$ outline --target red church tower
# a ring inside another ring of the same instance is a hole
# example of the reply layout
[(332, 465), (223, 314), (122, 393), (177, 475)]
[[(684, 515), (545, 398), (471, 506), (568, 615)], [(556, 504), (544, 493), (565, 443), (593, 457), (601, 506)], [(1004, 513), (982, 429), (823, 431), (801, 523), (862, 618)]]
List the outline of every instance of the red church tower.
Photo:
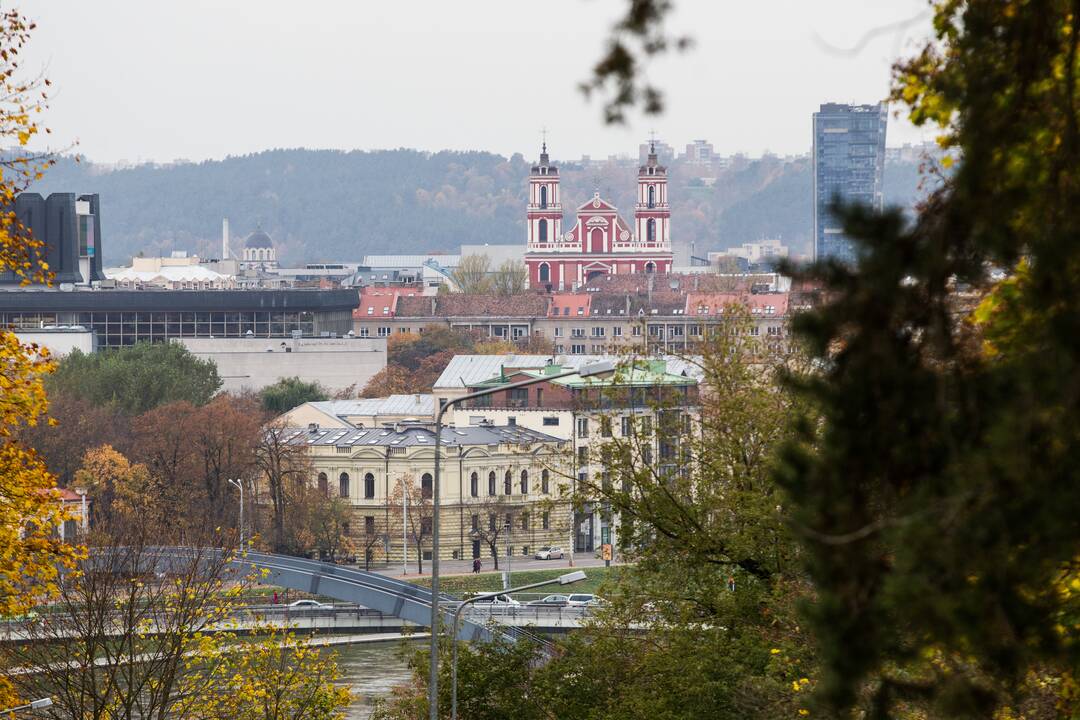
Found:
[(663, 273), (671, 272), (670, 211), (668, 203), (666, 169), (658, 164), (654, 146), (650, 147), (647, 163), (639, 168), (637, 200), (635, 208), (635, 227), (631, 229), (612, 204), (602, 199), (597, 191), (591, 200), (577, 208), (575, 227), (564, 235), (561, 231), (562, 208), (560, 200), (557, 168), (550, 164), (545, 141), (538, 166), (533, 166), (529, 180), (529, 202), (527, 210), (528, 244), (525, 258), (531, 286), (551, 290), (572, 289), (598, 276), (608, 274)]

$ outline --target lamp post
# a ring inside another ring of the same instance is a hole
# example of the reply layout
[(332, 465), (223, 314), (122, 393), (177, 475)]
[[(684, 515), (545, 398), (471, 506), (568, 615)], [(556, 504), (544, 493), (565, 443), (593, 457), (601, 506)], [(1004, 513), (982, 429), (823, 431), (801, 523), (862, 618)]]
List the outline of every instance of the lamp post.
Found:
[(243, 514), (244, 503), (243, 496), (244, 495), (242, 482), (236, 479), (229, 478), (228, 482), (239, 490), (239, 538), (241, 552), (245, 549), (244, 523)]
[(586, 574), (580, 570), (565, 574), (554, 579), (526, 585), (515, 588), (509, 588), (499, 592), (482, 594), (466, 600), (459, 604), (454, 613), (452, 641), (452, 697), (451, 720), (457, 720), (457, 637), (461, 614), (465, 607), (478, 601), (514, 592), (518, 592), (556, 584), (565, 585), (586, 579)]
[(53, 705), (53, 701), (51, 697), (47, 697), (41, 699), (35, 700), (29, 703), (0, 711), (0, 715), (4, 715), (13, 714), (18, 711), (45, 709), (50, 707)]
[(606, 361), (583, 366), (577, 370), (566, 371), (502, 385), (475, 392), (447, 401), (438, 409), (435, 420), (435, 436), (432, 518), (431, 604), (429, 657), (428, 699), (430, 720), (438, 720), (437, 694), (438, 682), (439, 571), (440, 535), (440, 494), (441, 444), (444, 413), (458, 403), (505, 391), (577, 375), (584, 377), (613, 373), (616, 367), (614, 362)]

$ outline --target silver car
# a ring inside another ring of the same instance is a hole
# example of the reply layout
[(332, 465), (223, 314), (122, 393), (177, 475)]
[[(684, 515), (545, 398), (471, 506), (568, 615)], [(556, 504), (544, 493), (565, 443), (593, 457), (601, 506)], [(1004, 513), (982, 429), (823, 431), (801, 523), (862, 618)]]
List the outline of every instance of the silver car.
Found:
[(546, 546), (541, 548), (535, 553), (534, 558), (538, 560), (543, 560), (562, 559), (564, 556), (563, 550), (559, 547), (552, 546), (550, 547)]

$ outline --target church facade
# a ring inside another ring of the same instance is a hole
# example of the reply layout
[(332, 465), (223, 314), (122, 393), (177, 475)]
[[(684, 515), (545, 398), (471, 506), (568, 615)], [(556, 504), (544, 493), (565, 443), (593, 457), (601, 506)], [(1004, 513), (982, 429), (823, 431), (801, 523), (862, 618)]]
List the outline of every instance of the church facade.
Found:
[(529, 179), (529, 197), (527, 209), (527, 250), (525, 258), (530, 287), (549, 290), (571, 290), (601, 275), (664, 273), (670, 272), (673, 260), (670, 237), (670, 208), (668, 202), (667, 169), (658, 163), (655, 146), (651, 146), (646, 164), (639, 168), (633, 228), (620, 216), (616, 207), (596, 193), (591, 199), (577, 208), (575, 224), (563, 234), (558, 168), (550, 163), (545, 142), (538, 165), (532, 168)]

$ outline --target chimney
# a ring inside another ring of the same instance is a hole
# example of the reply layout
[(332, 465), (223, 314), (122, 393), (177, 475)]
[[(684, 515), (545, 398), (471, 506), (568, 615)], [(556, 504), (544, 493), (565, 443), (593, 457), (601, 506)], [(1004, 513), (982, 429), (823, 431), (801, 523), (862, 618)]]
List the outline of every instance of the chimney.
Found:
[(222, 260), (227, 260), (229, 256), (229, 222), (227, 217), (223, 218), (222, 229)]

